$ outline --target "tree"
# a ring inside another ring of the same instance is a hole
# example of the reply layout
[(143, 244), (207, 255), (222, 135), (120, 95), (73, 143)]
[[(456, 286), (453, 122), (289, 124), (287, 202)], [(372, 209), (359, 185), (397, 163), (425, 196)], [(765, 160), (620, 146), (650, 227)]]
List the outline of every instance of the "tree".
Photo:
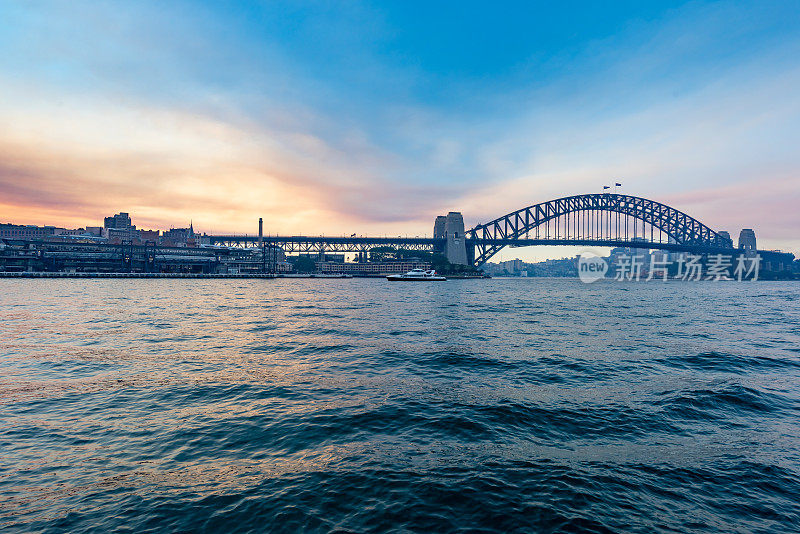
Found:
[(314, 261), (309, 257), (305, 256), (301, 256), (294, 262), (294, 267), (295, 271), (303, 273), (308, 273), (316, 271), (316, 265)]
[(369, 256), (369, 261), (374, 262), (379, 262), (388, 260), (395, 259), (396, 253), (397, 252), (395, 248), (391, 246), (378, 246), (370, 249)]
[(433, 269), (442, 274), (446, 274), (450, 272), (451, 265), (447, 258), (443, 255), (438, 253), (434, 253), (430, 261)]

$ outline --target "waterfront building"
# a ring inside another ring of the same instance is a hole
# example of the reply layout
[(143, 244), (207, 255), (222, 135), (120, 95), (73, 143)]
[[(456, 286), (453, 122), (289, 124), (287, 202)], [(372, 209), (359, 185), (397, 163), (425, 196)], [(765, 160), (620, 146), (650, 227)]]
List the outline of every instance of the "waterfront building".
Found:
[(333, 262), (316, 262), (316, 268), (317, 272), (324, 273), (366, 274), (378, 275), (383, 274), (405, 273), (413, 269), (418, 268), (426, 270), (431, 269), (431, 264), (426, 262), (418, 261), (394, 261), (390, 262), (345, 263)]
[(64, 230), (53, 226), (19, 225), (5, 223), (0, 225), (0, 238), (27, 240), (40, 240), (49, 238)]

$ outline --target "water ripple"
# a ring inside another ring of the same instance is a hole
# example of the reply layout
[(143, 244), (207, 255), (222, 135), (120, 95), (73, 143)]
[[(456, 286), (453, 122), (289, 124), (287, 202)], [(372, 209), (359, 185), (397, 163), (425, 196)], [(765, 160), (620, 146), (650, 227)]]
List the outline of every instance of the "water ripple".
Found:
[(789, 283), (715, 284), (600, 284), (587, 287), (574, 280), (485, 280), (397, 286), (378, 280), (20, 280), (0, 280), (0, 528), (4, 532), (174, 531), (379, 532), (796, 532), (800, 519), (800, 314), (800, 285)]

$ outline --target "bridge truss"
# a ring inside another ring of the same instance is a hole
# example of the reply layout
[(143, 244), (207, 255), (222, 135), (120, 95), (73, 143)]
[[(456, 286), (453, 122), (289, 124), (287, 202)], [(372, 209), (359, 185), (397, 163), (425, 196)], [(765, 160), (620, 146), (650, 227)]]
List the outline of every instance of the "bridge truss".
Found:
[[(729, 252), (734, 247), (731, 240), (688, 215), (667, 205), (640, 197), (609, 193), (569, 196), (529, 206), (475, 227), (465, 232), (465, 242), (469, 261), (476, 266), (482, 265), (505, 246), (517, 247), (539, 245), (573, 245), (656, 249), (700, 253), (716, 253)], [(279, 247), (289, 254), (365, 253), (377, 247), (393, 247), (397, 249), (432, 252), (445, 250), (446, 240), (442, 238), (413, 237), (317, 236), (263, 236), (263, 245)], [(202, 237), (208, 244), (228, 247), (249, 248), (258, 246), (259, 236), (212, 235)]]
[[(368, 252), (374, 248), (387, 246), (415, 251), (430, 251), (443, 248), (445, 240), (440, 239), (413, 237), (356, 237), (302, 236), (263, 236), (262, 241), (265, 245), (277, 246), (289, 254), (355, 253)], [(230, 247), (258, 247), (259, 236), (221, 236), (207, 236), (209, 244)]]
[(466, 231), (466, 240), (475, 248), (470, 258), (475, 266), (482, 265), (506, 245), (523, 246), (537, 244), (554, 244), (616, 246), (709, 252), (732, 249), (733, 245), (729, 238), (716, 232), (699, 221), (682, 212), (664, 204), (640, 197), (608, 193), (570, 196), (529, 206)]

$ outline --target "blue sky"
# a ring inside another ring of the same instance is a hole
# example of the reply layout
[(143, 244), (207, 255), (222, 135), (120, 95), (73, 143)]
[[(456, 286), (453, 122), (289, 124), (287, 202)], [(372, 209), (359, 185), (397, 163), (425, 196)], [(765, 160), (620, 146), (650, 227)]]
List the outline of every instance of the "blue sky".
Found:
[(14, 222), (84, 226), (120, 209), (130, 211), (142, 226), (180, 225), (191, 217), (203, 231), (249, 231), (260, 215), (273, 232), (429, 234), (435, 214), (460, 209), (470, 225), (530, 204), (564, 195), (596, 191), (615, 179), (624, 182), (624, 191), (666, 202), (734, 235), (743, 227), (754, 227), (766, 246), (800, 252), (800, 156), (796, 146), (800, 113), (800, 5), (796, 2), (480, 2), (8, 2), (0, 5), (0, 211)]

